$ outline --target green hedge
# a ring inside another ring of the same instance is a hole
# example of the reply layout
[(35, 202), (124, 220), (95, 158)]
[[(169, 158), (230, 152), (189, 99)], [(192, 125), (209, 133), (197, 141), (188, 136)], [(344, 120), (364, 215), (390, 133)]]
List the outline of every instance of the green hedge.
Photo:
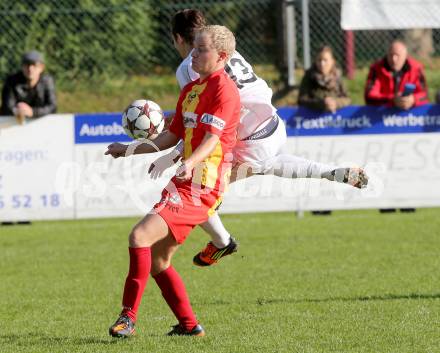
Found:
[(0, 73), (2, 77), (20, 67), (20, 58), (24, 50), (37, 49), (44, 53), (51, 73), (60, 80), (67, 81), (72, 79), (119, 75), (146, 71), (146, 63), (154, 44), (153, 33), (154, 24), (151, 18), (151, 5), (149, 0), (19, 0), (2, 0), (0, 11), (2, 18), (0, 25), (0, 50), (3, 54), (0, 58)]
[(24, 50), (38, 49), (46, 55), (49, 70), (63, 86), (73, 85), (79, 80), (88, 82), (90, 78), (121, 78), (133, 75), (143, 75), (161, 71), (164, 67), (173, 69), (179, 64), (180, 59), (173, 47), (169, 30), (170, 17), (177, 11), (185, 8), (196, 7), (205, 13), (209, 23), (219, 23), (227, 26), (236, 33), (238, 50), (254, 64), (263, 63), (275, 63), (276, 51), (274, 17), (278, 15), (273, 5), (280, 0), (217, 0), (179, 1), (173, 2), (166, 0), (1, 0), (0, 5), (0, 50), (3, 54), (0, 58), (0, 79), (10, 72), (17, 70), (20, 65), (20, 57)]

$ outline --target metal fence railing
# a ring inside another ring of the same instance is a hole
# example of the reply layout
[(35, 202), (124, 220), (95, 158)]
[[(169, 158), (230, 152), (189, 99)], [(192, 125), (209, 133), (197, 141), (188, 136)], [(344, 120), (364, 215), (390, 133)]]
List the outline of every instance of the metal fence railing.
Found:
[(58, 81), (106, 75), (111, 77), (134, 74), (146, 74), (155, 66), (175, 66), (179, 59), (173, 47), (169, 31), (169, 19), (177, 10), (192, 7), (202, 10), (210, 23), (224, 24), (234, 31), (237, 37), (238, 49), (255, 63), (274, 63), (276, 55), (276, 31), (274, 25), (276, 13), (273, 9), (274, 0), (241, 0), (227, 1), (209, 0), (172, 2), (161, 0), (99, 0), (79, 2), (75, 0), (3, 0), (0, 6), (0, 53), (0, 78), (19, 67), (21, 54), (24, 50), (37, 49), (45, 54), (50, 72), (56, 76)]
[[(172, 45), (169, 32), (169, 19), (175, 11), (190, 7), (195, 7), (205, 12), (209, 22), (227, 25), (236, 34), (238, 50), (253, 64), (272, 64), (281, 72), (286, 69), (285, 42), (293, 39), (283, 36), (286, 23), (282, 5), (289, 2), (294, 8), (294, 18), (296, 67), (302, 67), (304, 50), (303, 39), (303, 0), (184, 0), (176, 2), (161, 0), (98, 0), (88, 1), (66, 0), (2, 0), (0, 6), (0, 53), (0, 79), (20, 67), (20, 56), (25, 50), (37, 49), (45, 54), (49, 71), (55, 76), (58, 82), (67, 82), (84, 78), (108, 76), (112, 77), (148, 74), (156, 65), (174, 68), (180, 60)], [(440, 57), (440, 29), (428, 30), (418, 34), (413, 31), (355, 31), (355, 62), (358, 67), (367, 65), (377, 58), (383, 56), (390, 41), (395, 38), (402, 38), (410, 44), (410, 52), (430, 57)], [(333, 47), (338, 61), (343, 64), (345, 57), (344, 33), (340, 26), (341, 0), (308, 0), (308, 7), (310, 30), (310, 52), (312, 56), (321, 44), (328, 44)], [(423, 48), (413, 48), (415, 43), (423, 43)], [(422, 36), (424, 40), (414, 39), (417, 35)]]
[[(233, 1), (204, 0), (200, 1), (183, 1), (174, 3), (168, 2), (160, 8), (157, 18), (160, 25), (158, 29), (158, 37), (170, 38), (169, 31), (169, 17), (177, 11), (190, 7), (194, 7), (202, 11), (207, 17), (208, 23), (225, 25), (235, 33), (237, 40), (237, 49), (247, 58), (254, 63), (267, 63), (274, 64), (277, 56), (277, 48), (276, 19), (279, 14), (273, 6), (280, 1), (268, 0), (258, 0), (248, 1), (244, 0)], [(176, 57), (174, 49), (170, 44), (170, 40), (166, 41), (158, 41), (159, 45), (158, 53), (160, 53), (157, 58), (162, 63), (170, 63), (169, 58)]]
[[(370, 64), (374, 60), (384, 56), (390, 42), (395, 39), (402, 39), (407, 43), (410, 53), (421, 59), (425, 59), (435, 57), (440, 57), (440, 29), (427, 29), (423, 30), (374, 30), (354, 31), (355, 49), (355, 61), (357, 67), (363, 67)], [(341, 8), (342, 0), (308, 0), (308, 5), (311, 53), (313, 55), (321, 44), (329, 44), (334, 50), (337, 60), (343, 64), (345, 57), (345, 35), (340, 25)], [(303, 10), (302, 6), (303, 2), (302, 0), (291, 1), (295, 10), (295, 17), (297, 40), (297, 56), (299, 67), (303, 62), (303, 23), (302, 18)], [(371, 1), (371, 6), (374, 6), (375, 2)]]

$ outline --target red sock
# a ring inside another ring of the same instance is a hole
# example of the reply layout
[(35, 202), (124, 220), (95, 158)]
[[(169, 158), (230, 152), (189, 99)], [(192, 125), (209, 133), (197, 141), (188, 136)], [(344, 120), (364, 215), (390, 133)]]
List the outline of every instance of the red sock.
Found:
[(171, 265), (170, 267), (158, 274), (153, 276), (157, 284), (161, 290), (164, 298), (178, 320), (180, 325), (184, 327), (187, 330), (192, 330), (198, 323), (191, 306), (186, 290), (185, 286), (181, 278), (175, 269)]
[(134, 321), (136, 321), (136, 316), (146, 284), (147, 282), (151, 267), (151, 252), (150, 247), (144, 247), (140, 248), (129, 248), (130, 261), (129, 270), (125, 284), (122, 303), (124, 308), (123, 311)]

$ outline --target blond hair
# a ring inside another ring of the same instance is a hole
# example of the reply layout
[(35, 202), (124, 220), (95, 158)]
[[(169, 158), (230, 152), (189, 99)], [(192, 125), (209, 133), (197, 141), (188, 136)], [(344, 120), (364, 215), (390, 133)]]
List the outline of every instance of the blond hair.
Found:
[(214, 47), (218, 52), (223, 51), (227, 54), (227, 61), (231, 57), (235, 50), (236, 43), (234, 34), (230, 31), (227, 27), (218, 25), (208, 25), (200, 28), (198, 34), (205, 33), (209, 35), (212, 41)]

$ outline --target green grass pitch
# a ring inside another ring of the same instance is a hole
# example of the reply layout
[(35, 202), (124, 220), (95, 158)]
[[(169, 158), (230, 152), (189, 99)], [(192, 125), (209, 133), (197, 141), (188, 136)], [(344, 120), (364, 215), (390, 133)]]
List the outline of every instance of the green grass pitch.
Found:
[(183, 337), (168, 337), (164, 335), (176, 321), (163, 300), (153, 280), (149, 280), (138, 317), (137, 336), (128, 340), (116, 340), (109, 337), (107, 330), (119, 314), (122, 289), (128, 265), (127, 236), (136, 219), (108, 219), (54, 222), (36, 222), (29, 226), (0, 227), (0, 353), (35, 352), (39, 353), (82, 352), (227, 353), (316, 352), (427, 353), (440, 351), (440, 238), (440, 209), (420, 209), (414, 214), (379, 214), (377, 210), (335, 212), (330, 216), (306, 216), (298, 220), (292, 213), (247, 214), (223, 216), (224, 222), (240, 243), (239, 253), (222, 259), (220, 264), (211, 268), (195, 268), (191, 262), (193, 255), (204, 246), (208, 237), (197, 228), (175, 256), (174, 264), (186, 283), (193, 307), (208, 334), (205, 338)]

